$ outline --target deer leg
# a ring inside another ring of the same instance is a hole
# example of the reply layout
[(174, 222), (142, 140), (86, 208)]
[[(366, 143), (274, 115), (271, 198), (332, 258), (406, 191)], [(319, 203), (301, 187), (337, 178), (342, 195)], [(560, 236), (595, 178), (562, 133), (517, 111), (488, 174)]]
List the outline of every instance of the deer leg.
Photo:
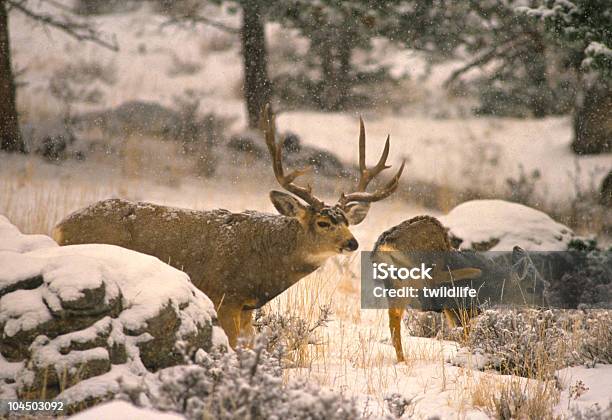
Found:
[(240, 317), (240, 336), (245, 339), (248, 347), (251, 347), (253, 343), (253, 338), (255, 333), (254, 328), (252, 323), (252, 319), (253, 309), (247, 310), (242, 310)]
[(389, 326), (393, 345), (396, 352), (397, 360), (399, 362), (404, 362), (405, 360), (402, 346), (401, 337), (401, 320), (404, 309), (402, 308), (389, 308), (388, 312), (389, 314)]
[(227, 335), (229, 344), (232, 348), (236, 348), (241, 322), (241, 307), (226, 305), (221, 305), (218, 309), (217, 314), (220, 326), (221, 326)]
[(445, 308), (443, 311), (445, 317), (448, 323), (451, 328), (454, 328), (460, 325), (460, 321), (456, 311), (451, 309)]

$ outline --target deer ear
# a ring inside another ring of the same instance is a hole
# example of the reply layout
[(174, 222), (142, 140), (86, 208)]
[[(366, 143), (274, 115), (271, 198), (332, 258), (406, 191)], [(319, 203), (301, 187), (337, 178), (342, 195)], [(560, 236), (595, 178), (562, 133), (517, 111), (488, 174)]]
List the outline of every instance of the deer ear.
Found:
[(356, 225), (360, 223), (364, 220), (368, 213), (370, 207), (369, 203), (352, 202), (347, 204), (343, 209), (347, 218), (349, 225)]
[(270, 198), (274, 206), (280, 214), (285, 216), (292, 217), (301, 218), (306, 212), (306, 207), (302, 204), (295, 198), (288, 194), (282, 192), (276, 191), (270, 191)]

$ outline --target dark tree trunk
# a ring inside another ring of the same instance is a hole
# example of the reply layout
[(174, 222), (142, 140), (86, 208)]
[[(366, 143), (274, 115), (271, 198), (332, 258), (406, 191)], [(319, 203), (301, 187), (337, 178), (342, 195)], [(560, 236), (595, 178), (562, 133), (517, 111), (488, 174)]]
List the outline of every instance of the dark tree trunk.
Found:
[(347, 104), (349, 98), (351, 87), (351, 57), (352, 53), (350, 32), (346, 31), (342, 31), (340, 38), (339, 55), (339, 75), (338, 79), (339, 107), (340, 110), (344, 110)]
[(582, 87), (582, 92), (577, 97), (577, 103), (574, 115), (574, 139), (572, 143), (572, 149), (577, 154), (587, 154), (608, 153), (612, 152), (612, 82), (600, 79), (594, 80)]
[(602, 182), (600, 189), (600, 195), (599, 200), (600, 204), (607, 207), (612, 208), (612, 171), (611, 169)]
[(244, 92), (248, 116), (248, 121), (249, 127), (254, 128), (258, 127), (260, 113), (265, 104), (270, 103), (271, 93), (271, 85), (268, 77), (267, 68), (267, 55), (265, 39), (265, 25), (259, 0), (252, 0), (243, 2), (243, 19), (241, 31), (242, 49), (244, 64)]
[(542, 118), (550, 114), (550, 94), (551, 90), (548, 86), (546, 54), (546, 48), (541, 36), (539, 33), (531, 33), (530, 54), (526, 54), (527, 61), (526, 64), (527, 76), (530, 80), (530, 84), (535, 89), (532, 95), (529, 99), (529, 106), (535, 118)]
[(334, 30), (320, 43), (319, 52), (321, 62), (322, 84), (320, 102), (322, 109), (330, 111), (341, 111), (345, 109), (350, 91), (350, 63), (352, 50), (350, 44), (350, 35), (347, 31), (339, 30)]
[(0, 150), (12, 152), (25, 152), (25, 146), (20, 134), (18, 122), (18, 116), (16, 108), (15, 91), (15, 86), (11, 62), (9, 37), (8, 16), (5, 1), (0, 0)]
[(334, 58), (332, 44), (333, 36), (330, 36), (323, 39), (319, 47), (319, 52), (321, 63), (321, 87), (318, 93), (319, 97), (318, 100), (322, 109), (327, 110), (334, 110), (336, 101), (336, 93), (335, 89), (336, 85), (336, 77), (334, 65)]

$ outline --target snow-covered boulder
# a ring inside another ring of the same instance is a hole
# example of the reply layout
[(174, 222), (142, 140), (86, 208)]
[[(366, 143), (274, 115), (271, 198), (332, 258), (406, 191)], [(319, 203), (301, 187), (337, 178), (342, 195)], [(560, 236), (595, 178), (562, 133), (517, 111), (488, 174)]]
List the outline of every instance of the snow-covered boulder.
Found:
[(62, 392), (59, 397), (75, 403), (112, 394), (117, 388), (117, 382), (123, 373), (138, 375), (183, 363), (186, 356), (197, 349), (208, 351), (215, 345), (227, 343), (225, 335), (217, 324), (213, 303), (191, 283), (187, 275), (153, 257), (115, 246), (94, 244), (61, 247), (44, 235), (22, 235), (5, 217), (0, 217), (0, 398), (27, 395), (32, 392), (52, 397)]
[(112, 419), (136, 419), (159, 420), (184, 420), (185, 417), (176, 413), (168, 412), (163, 412), (151, 409), (137, 407), (126, 401), (113, 401), (98, 405), (69, 418), (72, 420), (89, 420)]
[(570, 228), (554, 220), (545, 213), (523, 205), (502, 200), (473, 200), (458, 205), (445, 216), (439, 218), (442, 224), (448, 228), (452, 244), (461, 249), (470, 249), (478, 251), (511, 251), (514, 246), (519, 246), (527, 251), (563, 251), (567, 250), (568, 243), (574, 238), (574, 234)]
[(56, 247), (59, 245), (49, 237), (44, 235), (23, 235), (16, 226), (12, 225), (6, 217), (0, 214), (0, 252), (5, 251), (12, 251), (22, 253), (42, 248)]

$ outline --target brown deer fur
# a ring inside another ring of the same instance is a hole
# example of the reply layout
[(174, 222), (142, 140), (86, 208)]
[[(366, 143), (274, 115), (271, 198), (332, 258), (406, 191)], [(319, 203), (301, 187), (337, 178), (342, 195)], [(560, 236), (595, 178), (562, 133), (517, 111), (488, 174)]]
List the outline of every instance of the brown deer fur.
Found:
[[(453, 250), (446, 229), (436, 218), (429, 216), (417, 216), (389, 229), (379, 236), (374, 248), (374, 261), (381, 262), (388, 261), (407, 268), (418, 263), (411, 261), (412, 252), (420, 252), (445, 253)], [(400, 298), (388, 298), (389, 308), (389, 325), (392, 342), (396, 352), (397, 359), (400, 363), (405, 360), (401, 340), (401, 324), (403, 312), (408, 305), (415, 309), (421, 309), (419, 299), (410, 297)], [(480, 269), (470, 268), (462, 268), (450, 271), (434, 271), (432, 283), (426, 283), (421, 280), (413, 281), (410, 285), (420, 290), (425, 285), (432, 286), (447, 282), (451, 279), (456, 280), (478, 277), (480, 273)], [(453, 308), (445, 308), (444, 313), (453, 323), (458, 315), (453, 312)], [(390, 280), (386, 288), (402, 288), (401, 280)], [(445, 266), (441, 260), (436, 263), (436, 268)]]

